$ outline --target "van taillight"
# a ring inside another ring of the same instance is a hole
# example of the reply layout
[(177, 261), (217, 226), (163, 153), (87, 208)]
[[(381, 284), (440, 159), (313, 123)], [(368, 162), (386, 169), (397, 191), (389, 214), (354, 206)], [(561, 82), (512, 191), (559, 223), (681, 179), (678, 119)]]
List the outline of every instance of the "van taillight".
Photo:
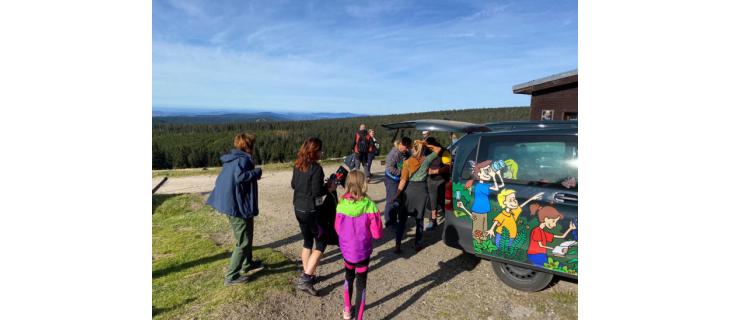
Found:
[(453, 211), (452, 198), (452, 181), (448, 180), (445, 186), (445, 210), (448, 210)]

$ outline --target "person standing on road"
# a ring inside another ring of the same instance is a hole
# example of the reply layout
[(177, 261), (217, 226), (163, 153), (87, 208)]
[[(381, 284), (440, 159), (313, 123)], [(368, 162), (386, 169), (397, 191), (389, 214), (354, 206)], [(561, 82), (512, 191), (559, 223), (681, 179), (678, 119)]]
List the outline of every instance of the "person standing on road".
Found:
[[(223, 214), (227, 215), (234, 235), (235, 245), (230, 260), (227, 272), (225, 276), (224, 285), (228, 286), (248, 282), (247, 274), (263, 269), (263, 264), (259, 261), (254, 261), (252, 254), (253, 243), (254, 217), (259, 214), (257, 181), (262, 177), (262, 168), (256, 168), (252, 157), (255, 143), (255, 135), (242, 133), (234, 136), (234, 147), (229, 154), (223, 155), (220, 159), (223, 164), (222, 169), (216, 180), (214, 188), (208, 197), (207, 204)], [(244, 275), (239, 273), (243, 271)]]
[(367, 280), (368, 266), (372, 252), (372, 239), (379, 239), (382, 235), (382, 224), (379, 211), (376, 204), (368, 197), (366, 179), (362, 172), (355, 170), (350, 172), (346, 179), (345, 190), (341, 200), (337, 206), (335, 222), (335, 228), (339, 237), (339, 246), (342, 254), (345, 271), (343, 319), (351, 319), (352, 315), (351, 302), (353, 287), (356, 283), (355, 310), (357, 314), (357, 319), (363, 319), (366, 300), (365, 292)]
[(412, 145), (411, 139), (407, 137), (404, 137), (394, 142), (394, 146), (390, 151), (386, 157), (386, 163), (384, 173), (384, 182), (386, 191), (385, 222), (386, 226), (396, 225), (398, 215), (393, 205), (396, 198), (403, 162), (407, 157), (409, 150)]
[(353, 149), (355, 156), (355, 169), (359, 171), (361, 164), (363, 168), (368, 181), (370, 180), (371, 174), (367, 165), (368, 161), (368, 157), (369, 153), (373, 151), (373, 146), (371, 138), (366, 128), (365, 124), (361, 124), (358, 131), (356, 132), (353, 145)]
[(368, 135), (370, 136), (371, 140), (373, 146), (371, 151), (368, 153), (367, 168), (367, 172), (370, 173), (372, 172), (372, 162), (375, 157), (379, 155), (379, 151), (380, 145), (376, 138), (375, 137), (375, 130), (371, 129), (368, 130)]
[(324, 236), (324, 231), (317, 223), (317, 206), (323, 205), (328, 189), (333, 192), (336, 188), (334, 181), (330, 181), (329, 185), (325, 186), (323, 170), (319, 162), (323, 154), (322, 141), (314, 136), (305, 140), (298, 151), (291, 182), (291, 186), (294, 190), (293, 197), (293, 203), (296, 218), (299, 224), (303, 240), (303, 247), (301, 255), (303, 271), (295, 287), (315, 296), (318, 294), (313, 285), (317, 266), (326, 247), (326, 240)]
[[(442, 148), (438, 155), (429, 165), (427, 181), (428, 193), (429, 197), (430, 221), (425, 230), (432, 230), (438, 226), (437, 217), (438, 214), (443, 212), (445, 204), (445, 186), (450, 176), (451, 158), (449, 151), (444, 148)], [(434, 137), (429, 137), (426, 141), (428, 145), (441, 147)]]
[[(395, 253), (401, 253), (401, 243), (405, 230), (406, 221), (408, 216), (414, 216), (416, 220), (416, 234), (414, 248), (417, 252), (422, 249), (421, 242), (423, 234), (423, 220), (428, 200), (428, 190), (426, 184), (427, 170), (430, 164), (438, 155), (441, 150), (440, 146), (430, 146), (424, 141), (416, 140), (413, 145), (412, 156), (404, 162), (397, 193), (398, 202), (400, 207), (396, 235)], [(424, 156), (425, 149), (431, 149), (431, 154)]]

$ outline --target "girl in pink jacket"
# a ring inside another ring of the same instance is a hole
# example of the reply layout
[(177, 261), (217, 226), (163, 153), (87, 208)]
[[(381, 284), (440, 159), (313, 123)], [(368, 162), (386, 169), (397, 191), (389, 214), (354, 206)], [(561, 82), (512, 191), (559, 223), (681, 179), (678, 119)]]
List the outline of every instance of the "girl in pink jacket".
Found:
[(365, 293), (369, 260), (372, 253), (372, 239), (379, 239), (382, 234), (382, 224), (379, 211), (376, 205), (366, 194), (367, 189), (366, 178), (362, 172), (353, 169), (348, 175), (345, 185), (345, 192), (338, 204), (335, 222), (335, 228), (339, 237), (339, 246), (344, 259), (345, 273), (343, 318), (348, 320), (352, 318), (351, 301), (354, 282), (357, 286), (355, 305), (358, 320), (363, 319), (366, 297)]

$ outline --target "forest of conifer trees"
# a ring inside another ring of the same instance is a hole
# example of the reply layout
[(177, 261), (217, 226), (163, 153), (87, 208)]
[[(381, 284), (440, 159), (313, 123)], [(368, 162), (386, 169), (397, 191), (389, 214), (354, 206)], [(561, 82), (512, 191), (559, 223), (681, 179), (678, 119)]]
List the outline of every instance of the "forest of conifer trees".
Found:
[[(376, 137), (381, 143), (381, 154), (385, 154), (391, 147), (392, 134), (380, 126), (384, 124), (419, 119), (445, 119), (478, 123), (499, 121), (528, 120), (530, 107), (509, 107), (505, 108), (491, 108), (452, 110), (405, 114), (305, 121), (259, 122), (246, 122), (226, 124), (166, 124), (153, 122), (152, 147), (152, 169), (216, 167), (221, 165), (219, 157), (231, 149), (234, 135), (241, 132), (256, 134), (256, 144), (254, 159), (256, 163), (288, 162), (293, 160), (300, 145), (306, 138), (312, 136), (319, 137), (324, 143), (325, 158), (344, 157), (352, 152), (354, 134), (361, 123), (376, 130)], [(434, 133), (433, 136), (444, 145), (448, 144), (448, 133)], [(421, 135), (406, 130), (404, 134), (413, 138)]]

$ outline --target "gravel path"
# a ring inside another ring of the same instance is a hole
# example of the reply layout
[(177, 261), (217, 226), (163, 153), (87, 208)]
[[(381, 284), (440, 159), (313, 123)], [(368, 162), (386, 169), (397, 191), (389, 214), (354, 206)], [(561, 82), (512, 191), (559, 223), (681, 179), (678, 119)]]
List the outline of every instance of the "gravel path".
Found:
[[(375, 243), (368, 280), (366, 317), (373, 319), (397, 318), (411, 319), (577, 319), (577, 282), (559, 281), (549, 289), (536, 293), (525, 293), (510, 288), (503, 284), (493, 272), (489, 261), (474, 258), (440, 243), (440, 232), (426, 232), (423, 239), (427, 247), (417, 253), (412, 250), (414, 223), (410, 221), (410, 230), (404, 240), (403, 255), (393, 255), (393, 235), (388, 231), (384, 232), (384, 237)], [(251, 312), (261, 315), (261, 319), (275, 318), (282, 319), (341, 319), (343, 271), (338, 247), (328, 247), (317, 273), (321, 281), (315, 285), (323, 297), (312, 297), (300, 292), (269, 297), (257, 310), (231, 308), (225, 318), (253, 318)], [(291, 170), (265, 172), (259, 184), (260, 215), (255, 219), (254, 245), (275, 248), (294, 260), (299, 260), (301, 245), (298, 225), (292, 211)], [(212, 190), (216, 176), (193, 176), (169, 179), (156, 193), (205, 193)], [(383, 166), (373, 162), (374, 184), (369, 185), (368, 193), (383, 211), (385, 203), (385, 188), (382, 182)], [(324, 166), (326, 176), (335, 171), (338, 165)]]

